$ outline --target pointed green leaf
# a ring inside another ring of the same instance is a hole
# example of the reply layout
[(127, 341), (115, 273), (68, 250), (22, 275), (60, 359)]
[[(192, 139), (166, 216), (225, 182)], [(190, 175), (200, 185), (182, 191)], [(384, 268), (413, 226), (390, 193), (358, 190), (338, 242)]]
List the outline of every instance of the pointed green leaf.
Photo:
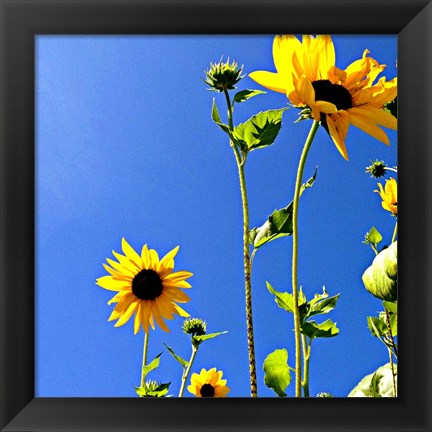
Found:
[(175, 353), (173, 349), (164, 343), (169, 352), (173, 357), (176, 360), (185, 368), (188, 366), (189, 362), (184, 359)]
[(390, 320), (390, 326), (391, 332), (393, 337), (397, 336), (398, 332), (398, 323), (397, 314), (392, 314), (390, 317), (389, 322)]
[(335, 307), (340, 295), (340, 293), (334, 296), (325, 298), (322, 297), (314, 299), (309, 302), (310, 307), (308, 312), (307, 317), (320, 314), (326, 314), (335, 308)]
[(375, 246), (376, 247), (382, 240), (382, 236), (378, 230), (373, 226), (370, 230), (370, 231), (365, 234), (365, 239), (364, 244), (370, 244)]
[(392, 302), (388, 301), (383, 301), (383, 305), (386, 310), (392, 313), (397, 314), (397, 301)]
[(247, 100), (257, 95), (266, 93), (265, 91), (257, 90), (251, 90), (247, 89), (236, 93), (233, 100), (233, 106), (235, 102), (239, 103)]
[(227, 331), (225, 331), (221, 332), (213, 333), (209, 334), (193, 336), (193, 339), (199, 342), (200, 343), (206, 340), (212, 339), (220, 335), (228, 333)]
[(291, 379), (290, 370), (288, 364), (288, 353), (286, 349), (277, 349), (267, 356), (263, 365), (263, 369), (265, 373), (264, 380), (265, 385), (275, 391), (278, 396), (283, 397), (287, 396), (285, 392), (286, 389), (290, 383)]
[[(391, 366), (388, 362), (387, 364), (378, 368), (375, 372), (364, 377), (348, 395), (348, 397), (395, 397), (394, 391), (393, 376)], [(394, 364), (394, 367), (396, 375), (396, 382), (397, 380), (397, 364)]]
[(369, 316), (368, 315), (367, 320), (368, 327), (371, 332), (372, 336), (379, 337), (380, 337), (388, 333), (388, 329), (386, 323), (381, 320), (382, 319), (375, 317)]
[(282, 122), (282, 114), (288, 108), (284, 108), (277, 110), (270, 110), (258, 113), (245, 122), (240, 124), (234, 128), (233, 136), (238, 141), (246, 144), (247, 149), (250, 151), (259, 148), (266, 147), (273, 144), (281, 128)]
[[(292, 294), (285, 292), (279, 292), (274, 289), (268, 281), (266, 284), (268, 291), (275, 296), (275, 300), (279, 307), (287, 311), (288, 312), (293, 313), (293, 308), (294, 302)], [(307, 300), (302, 290), (300, 288), (298, 299), (299, 307), (306, 304)]]
[(335, 323), (329, 319), (323, 322), (324, 323), (319, 324), (314, 321), (307, 321), (301, 324), (301, 333), (307, 336), (312, 339), (315, 338), (327, 338), (336, 336), (340, 332)]
[(161, 357), (162, 353), (159, 353), (149, 364), (145, 365), (142, 369), (143, 373), (143, 376), (144, 380), (148, 373), (150, 373), (150, 372), (158, 367), (159, 367), (160, 359), (160, 355)]
[(141, 397), (163, 397), (167, 394), (169, 387), (171, 383), (161, 384), (159, 384), (156, 388), (152, 388), (155, 386), (150, 385), (147, 383), (145, 383), (144, 386), (139, 387), (135, 387), (135, 390), (137, 394)]
[(231, 137), (231, 132), (227, 124), (222, 123), (217, 106), (214, 98), (213, 100), (211, 116), (212, 120), (226, 133)]
[[(275, 211), (269, 216), (267, 221), (262, 226), (253, 228), (250, 232), (250, 241), (254, 248), (257, 249), (263, 245), (280, 237), (292, 235), (293, 229), (292, 221), (293, 215), (293, 201), (286, 207)], [(306, 183), (301, 186), (300, 195), (302, 194), (304, 190), (312, 186), (315, 180), (317, 172), (317, 167), (314, 174)]]

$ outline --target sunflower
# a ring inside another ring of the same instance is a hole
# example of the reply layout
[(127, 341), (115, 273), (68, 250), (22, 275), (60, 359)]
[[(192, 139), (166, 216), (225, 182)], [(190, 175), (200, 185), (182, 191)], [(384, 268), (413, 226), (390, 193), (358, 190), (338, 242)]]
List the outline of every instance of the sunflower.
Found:
[(385, 187), (383, 188), (382, 184), (378, 183), (379, 190), (373, 190), (379, 194), (382, 200), (382, 207), (386, 210), (390, 212), (396, 217), (398, 212), (397, 201), (397, 181), (393, 178), (388, 179), (390, 180), (386, 180)]
[(170, 332), (163, 319), (173, 319), (174, 313), (186, 318), (190, 315), (175, 303), (187, 303), (191, 299), (180, 288), (188, 288), (192, 286), (185, 280), (193, 274), (186, 271), (173, 272), (174, 266), (174, 258), (178, 251), (178, 246), (165, 255), (162, 259), (159, 259), (157, 252), (144, 245), (140, 256), (129, 244), (123, 237), (122, 242), (122, 248), (124, 255), (113, 251), (113, 255), (119, 262), (106, 258), (109, 265), (103, 264), (104, 268), (110, 275), (99, 278), (96, 283), (103, 288), (118, 292), (107, 304), (117, 303), (108, 321), (117, 320), (115, 327), (123, 326), (135, 312), (134, 321), (134, 334), (137, 334), (141, 326), (147, 334), (150, 326), (155, 330), (155, 320), (159, 327), (165, 331)]
[(294, 106), (307, 110), (310, 117), (317, 121), (326, 129), (341, 155), (347, 160), (348, 156), (345, 144), (348, 129), (351, 124), (388, 145), (390, 140), (380, 126), (397, 130), (397, 119), (382, 108), (388, 102), (394, 100), (397, 94), (397, 77), (387, 82), (384, 76), (375, 83), (376, 78), (387, 67), (368, 56), (370, 50), (365, 50), (361, 59), (355, 61), (344, 70), (335, 67), (335, 50), (331, 37), (327, 35), (304, 35), (301, 41), (293, 35), (275, 36), (273, 44), (273, 58), (277, 73), (262, 71), (252, 72), (249, 76), (259, 84), (271, 90), (285, 94)]
[(230, 390), (230, 388), (226, 386), (226, 380), (222, 380), (223, 371), (216, 371), (216, 368), (213, 368), (208, 371), (203, 368), (200, 373), (201, 374), (193, 373), (191, 379), (191, 384), (187, 388), (189, 392), (193, 394), (197, 397), (225, 397)]

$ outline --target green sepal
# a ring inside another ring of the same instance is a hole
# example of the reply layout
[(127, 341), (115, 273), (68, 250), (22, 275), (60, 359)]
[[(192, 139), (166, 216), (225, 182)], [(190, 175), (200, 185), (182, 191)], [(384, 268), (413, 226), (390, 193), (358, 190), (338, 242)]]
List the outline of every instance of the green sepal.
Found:
[(165, 346), (174, 359), (177, 361), (185, 368), (188, 366), (189, 362), (184, 359), (175, 353), (173, 349), (164, 343)]
[(171, 383), (161, 384), (154, 388), (152, 388), (146, 384), (143, 386), (139, 387), (135, 387), (135, 390), (137, 394), (141, 397), (164, 397), (168, 393), (169, 387)]
[(282, 126), (282, 114), (288, 108), (283, 108), (278, 110), (270, 110), (259, 113), (253, 116), (245, 122), (238, 125), (234, 128), (233, 135), (234, 140), (238, 143), (239, 147), (247, 149), (248, 152), (258, 148), (266, 147), (273, 144)]
[[(286, 207), (275, 211), (269, 216), (267, 220), (262, 226), (253, 228), (249, 234), (249, 240), (255, 249), (257, 249), (263, 245), (278, 238), (285, 236), (291, 236), (293, 232), (293, 201)], [(317, 172), (317, 167), (313, 176), (301, 186), (300, 195), (301, 196), (305, 189), (310, 188), (313, 184), (316, 178)]]
[(264, 380), (265, 385), (275, 391), (279, 397), (286, 397), (287, 395), (285, 391), (291, 381), (291, 376), (288, 364), (288, 353), (286, 349), (277, 349), (267, 356), (263, 364), (263, 369), (265, 373)]
[(232, 103), (233, 106), (235, 102), (240, 103), (245, 101), (257, 95), (267, 93), (264, 91), (259, 90), (255, 90), (245, 89), (247, 90), (240, 91), (235, 94), (233, 100), (233, 105)]
[(300, 329), (301, 333), (307, 336), (311, 339), (318, 338), (328, 338), (336, 336), (339, 334), (339, 330), (334, 322), (329, 319), (323, 322), (324, 323), (319, 324), (314, 321), (306, 321), (302, 323)]
[[(353, 389), (348, 395), (348, 397), (395, 397), (394, 390), (392, 369), (390, 363), (385, 364), (387, 365), (382, 366), (372, 373), (364, 377)], [(397, 364), (393, 364), (395, 371), (397, 378)]]

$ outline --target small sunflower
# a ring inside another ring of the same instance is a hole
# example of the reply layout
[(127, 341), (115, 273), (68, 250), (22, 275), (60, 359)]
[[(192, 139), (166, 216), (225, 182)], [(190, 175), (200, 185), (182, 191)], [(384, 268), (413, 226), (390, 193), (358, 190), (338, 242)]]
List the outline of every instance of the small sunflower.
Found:
[(384, 188), (381, 183), (378, 183), (379, 190), (373, 190), (379, 194), (382, 200), (382, 207), (386, 210), (390, 212), (396, 217), (398, 212), (397, 199), (397, 183), (394, 178), (390, 178), (390, 179), (386, 181)]
[(355, 61), (344, 70), (335, 67), (335, 50), (331, 37), (327, 35), (304, 35), (301, 41), (293, 35), (277, 35), (273, 43), (273, 57), (277, 73), (262, 71), (252, 72), (249, 76), (259, 84), (271, 90), (285, 94), (294, 106), (311, 111), (309, 115), (326, 129), (339, 152), (347, 160), (348, 156), (345, 144), (348, 129), (351, 124), (388, 145), (390, 140), (380, 126), (397, 130), (397, 119), (382, 107), (387, 103), (394, 100), (397, 94), (397, 77), (388, 82), (383, 76), (374, 84), (377, 77), (387, 67), (368, 56), (370, 50), (365, 50), (361, 59)]
[(144, 245), (140, 256), (123, 237), (122, 244), (123, 255), (114, 251), (113, 254), (118, 261), (107, 258), (108, 265), (103, 264), (104, 268), (111, 275), (98, 278), (96, 283), (103, 288), (118, 292), (107, 304), (117, 303), (108, 321), (117, 320), (115, 327), (123, 326), (134, 314), (134, 334), (137, 334), (141, 326), (147, 334), (150, 326), (155, 330), (155, 320), (159, 327), (165, 331), (170, 332), (163, 319), (172, 320), (175, 314), (185, 317), (190, 315), (176, 303), (187, 303), (190, 299), (181, 289), (192, 287), (186, 280), (193, 274), (187, 271), (173, 272), (174, 266), (174, 258), (178, 251), (178, 246), (169, 252), (160, 260), (156, 250), (150, 249)]
[(191, 384), (187, 388), (189, 392), (193, 394), (197, 397), (225, 397), (230, 390), (230, 388), (226, 386), (226, 380), (222, 380), (223, 371), (216, 371), (216, 368), (213, 368), (208, 371), (203, 368), (200, 373), (201, 374), (193, 373), (191, 379)]

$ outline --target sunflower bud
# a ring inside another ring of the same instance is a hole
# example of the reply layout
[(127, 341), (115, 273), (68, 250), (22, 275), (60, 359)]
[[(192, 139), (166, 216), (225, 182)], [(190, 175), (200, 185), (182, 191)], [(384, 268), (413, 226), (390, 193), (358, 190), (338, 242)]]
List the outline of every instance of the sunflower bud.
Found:
[(383, 177), (386, 173), (386, 169), (387, 167), (384, 161), (380, 161), (376, 160), (377, 161), (372, 162), (372, 166), (366, 167), (366, 173), (370, 173), (372, 178), (373, 177), (378, 178)]
[(205, 83), (209, 85), (210, 89), (216, 91), (221, 92), (225, 90), (231, 90), (236, 88), (234, 84), (238, 83), (242, 77), (241, 74), (243, 70), (243, 66), (239, 68), (236, 60), (229, 64), (229, 58), (227, 62), (222, 62), (222, 58), (219, 63), (210, 63), (210, 67), (208, 71), (205, 71), (206, 76)]
[(190, 334), (193, 336), (201, 336), (206, 334), (206, 323), (205, 321), (198, 318), (189, 318), (184, 321), (182, 328), (185, 334)]
[(371, 265), (363, 274), (362, 279), (366, 289), (376, 297), (382, 300), (391, 301), (397, 300), (397, 242), (394, 242), (387, 248), (382, 251), (376, 256)]
[(322, 392), (318, 393), (316, 397), (328, 398), (332, 398), (333, 397), (330, 393), (326, 392)]

